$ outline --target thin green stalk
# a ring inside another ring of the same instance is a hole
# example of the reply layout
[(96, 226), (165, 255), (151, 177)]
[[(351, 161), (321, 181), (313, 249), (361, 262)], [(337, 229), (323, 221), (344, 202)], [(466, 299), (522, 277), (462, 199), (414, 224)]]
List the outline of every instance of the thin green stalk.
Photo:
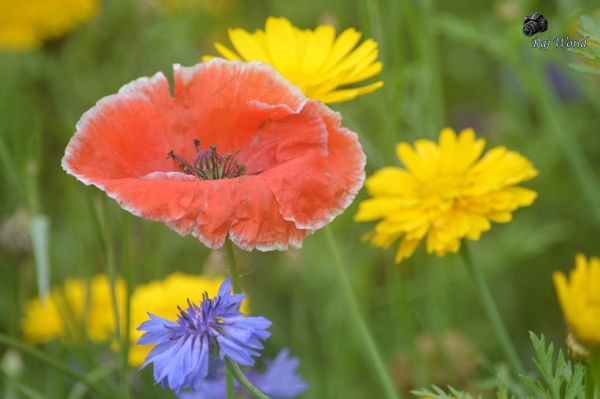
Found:
[(591, 367), (588, 365), (586, 368), (585, 389), (585, 399), (594, 399), (594, 385), (593, 380), (594, 380)]
[(421, 59), (421, 67), (423, 74), (421, 81), (423, 92), (425, 97), (421, 102), (424, 110), (426, 108), (428, 117), (425, 119), (424, 134), (428, 137), (436, 137), (439, 131), (443, 126), (445, 122), (445, 118), (443, 90), (441, 79), (439, 56), (434, 21), (435, 0), (423, 0), (417, 4), (420, 8), (420, 13), (419, 23), (421, 26), (416, 38)]
[(123, 398), (130, 398), (129, 369), (130, 327), (131, 309), (131, 294), (133, 287), (132, 265), (131, 252), (131, 244), (130, 240), (131, 234), (131, 224), (129, 216), (125, 216), (123, 228), (123, 272), (125, 283), (125, 296), (123, 326), (121, 338), (121, 393)]
[(240, 369), (238, 364), (234, 362), (229, 358), (225, 357), (225, 364), (228, 370), (236, 379), (245, 390), (251, 394), (254, 398), (259, 399), (270, 399), (269, 397), (261, 392), (255, 387), (252, 384), (246, 377)]
[(513, 370), (519, 375), (524, 375), (525, 371), (524, 367), (511, 340), (507, 330), (502, 320), (497, 307), (494, 301), (489, 288), (479, 268), (475, 267), (468, 251), (467, 245), (463, 243), (461, 249), (461, 253), (463, 261), (469, 273), (474, 280), (481, 300), (490, 322), (497, 337)]
[[(261, 392), (255, 387), (247, 379), (239, 367), (239, 365), (227, 357), (225, 357), (226, 372), (227, 378), (227, 389), (228, 399), (236, 398), (233, 387), (232, 375), (236, 379), (245, 390), (258, 399), (271, 399)], [(229, 267), (232, 286), (234, 293), (242, 293), (240, 281), (237, 261), (231, 240), (226, 240), (225, 245), (225, 250), (229, 259)]]
[[(95, 207), (98, 224), (104, 245), (106, 268), (110, 283), (110, 291), (111, 303), (113, 310), (113, 315), (115, 322), (115, 340), (122, 345), (123, 343), (122, 339), (121, 318), (119, 308), (119, 303), (116, 290), (116, 267), (114, 243), (109, 230), (106, 213), (107, 213), (104, 198), (96, 196)], [(129, 399), (128, 364), (125, 365), (121, 362), (120, 388), (122, 397)]]
[(408, 291), (408, 283), (401, 274), (401, 268), (386, 268), (386, 273), (388, 273), (388, 279), (391, 280), (390, 289), (390, 294), (393, 298), (394, 302), (400, 305), (397, 307), (390, 307), (390, 311), (400, 319), (400, 327), (396, 335), (402, 337), (405, 344), (405, 349), (408, 353), (410, 359), (411, 369), (414, 374), (416, 385), (420, 387), (429, 385), (429, 380), (424, 362), (415, 342), (417, 335), (417, 327), (415, 318), (413, 313), (414, 307), (410, 302)]
[(592, 354), (589, 359), (586, 369), (586, 399), (600, 399), (600, 354)]
[[(113, 363), (113, 364), (102, 366), (98, 368), (87, 373), (86, 376), (92, 381), (97, 381), (102, 380), (108, 377), (115, 372), (119, 370), (120, 365), (117, 363)], [(74, 385), (66, 399), (79, 399), (84, 398), (88, 395), (89, 391), (89, 387), (81, 383), (78, 383)]]
[(227, 395), (227, 399), (235, 399), (235, 397), (234, 382), (232, 373), (227, 369), (226, 372), (226, 379)]
[(0, 333), (0, 343), (10, 347), (35, 358), (71, 378), (84, 384), (100, 396), (110, 399), (114, 399), (115, 395), (99, 385), (86, 376), (71, 369), (63, 362), (47, 354), (11, 337)]
[(28, 386), (23, 383), (18, 379), (13, 378), (6, 374), (0, 367), (0, 375), (6, 382), (6, 390), (4, 394), (6, 398), (15, 398), (15, 391), (19, 392), (23, 397), (30, 399), (45, 399), (44, 395), (36, 390)]
[(368, 358), (379, 380), (386, 398), (391, 399), (400, 399), (401, 395), (394, 385), (388, 372), (384, 362), (376, 346), (373, 338), (363, 318), (349, 278), (345, 269), (342, 263), (341, 257), (332, 232), (330, 227), (326, 227), (325, 233), (329, 247), (333, 257), (334, 268), (337, 273), (337, 280), (341, 294), (347, 307), (348, 312), (351, 321), (359, 335), (362, 342), (361, 347), (365, 349), (365, 354)]
[(229, 259), (229, 267), (231, 280), (234, 293), (242, 293), (237, 261), (234, 251), (233, 245), (230, 240), (226, 240), (224, 245), (227, 255)]

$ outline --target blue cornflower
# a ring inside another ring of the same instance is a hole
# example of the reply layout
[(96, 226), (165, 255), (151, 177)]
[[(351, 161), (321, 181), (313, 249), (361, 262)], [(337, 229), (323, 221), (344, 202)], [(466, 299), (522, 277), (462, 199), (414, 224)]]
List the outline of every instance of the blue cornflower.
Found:
[(188, 301), (188, 306), (185, 310), (179, 307), (179, 315), (176, 322), (170, 321), (149, 313), (150, 320), (141, 324), (137, 329), (145, 332), (137, 343), (141, 345), (157, 344), (147, 356), (142, 368), (151, 363), (154, 363), (154, 380), (177, 393), (186, 388), (198, 389), (209, 374), (209, 362), (212, 362), (211, 370), (226, 356), (241, 365), (251, 366), (255, 363), (253, 357), (258, 356), (263, 347), (260, 341), (269, 337), (271, 333), (266, 330), (272, 323), (263, 317), (246, 317), (239, 310), (245, 294), (231, 294), (231, 283), (229, 278), (222, 283), (216, 296), (211, 299), (204, 293), (200, 305)]
[[(282, 350), (272, 362), (268, 364), (266, 368), (263, 372), (251, 371), (245, 375), (255, 387), (272, 399), (292, 399), (306, 390), (308, 385), (296, 372), (299, 365), (299, 360), (293, 357), (289, 357), (289, 350)], [(179, 399), (227, 399), (226, 386), (224, 370), (220, 369), (217, 378), (204, 380), (193, 392), (188, 392), (180, 394)], [(252, 398), (236, 383), (236, 398)]]

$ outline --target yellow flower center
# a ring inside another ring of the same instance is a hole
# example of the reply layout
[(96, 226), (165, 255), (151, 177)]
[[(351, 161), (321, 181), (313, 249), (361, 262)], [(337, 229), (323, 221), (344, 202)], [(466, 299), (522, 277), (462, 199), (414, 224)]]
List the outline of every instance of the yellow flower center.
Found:
[(456, 207), (461, 198), (463, 180), (463, 176), (459, 175), (439, 175), (429, 181), (423, 183), (417, 190), (417, 195), (421, 200), (421, 206), (428, 211), (429, 220), (436, 221), (439, 217), (441, 212), (446, 212)]

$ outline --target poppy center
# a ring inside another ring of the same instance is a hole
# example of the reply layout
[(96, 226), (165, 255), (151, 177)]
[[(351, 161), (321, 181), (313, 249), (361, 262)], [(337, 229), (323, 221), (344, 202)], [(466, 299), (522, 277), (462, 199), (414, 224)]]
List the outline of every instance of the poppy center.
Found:
[(167, 159), (173, 159), (184, 173), (195, 176), (200, 179), (205, 180), (211, 180), (226, 179), (238, 177), (244, 174), (246, 169), (245, 165), (239, 164), (236, 159), (239, 151), (222, 155), (218, 152), (215, 145), (211, 145), (206, 149), (202, 149), (199, 140), (195, 138), (194, 145), (196, 153), (191, 163), (179, 156), (172, 150), (168, 154)]

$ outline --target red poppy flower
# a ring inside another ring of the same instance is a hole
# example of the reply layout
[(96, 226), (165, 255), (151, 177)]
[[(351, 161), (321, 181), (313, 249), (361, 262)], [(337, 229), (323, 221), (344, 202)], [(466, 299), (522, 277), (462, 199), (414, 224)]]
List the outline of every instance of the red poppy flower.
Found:
[(341, 126), (340, 116), (318, 101), (310, 100), (266, 64), (254, 62), (247, 63), (216, 59), (188, 68), (174, 65), (174, 97), (170, 93), (169, 83), (162, 73), (138, 79), (122, 87), (118, 93), (102, 99), (82, 117), (61, 164), (65, 170), (86, 184), (92, 184), (103, 190), (126, 210), (138, 216), (165, 223), (181, 235), (192, 235), (211, 248), (220, 248), (228, 235), (235, 244), (246, 250), (286, 249), (288, 245), (299, 246), (306, 235), (326, 225), (350, 204), (363, 183), (365, 158), (355, 133)]

